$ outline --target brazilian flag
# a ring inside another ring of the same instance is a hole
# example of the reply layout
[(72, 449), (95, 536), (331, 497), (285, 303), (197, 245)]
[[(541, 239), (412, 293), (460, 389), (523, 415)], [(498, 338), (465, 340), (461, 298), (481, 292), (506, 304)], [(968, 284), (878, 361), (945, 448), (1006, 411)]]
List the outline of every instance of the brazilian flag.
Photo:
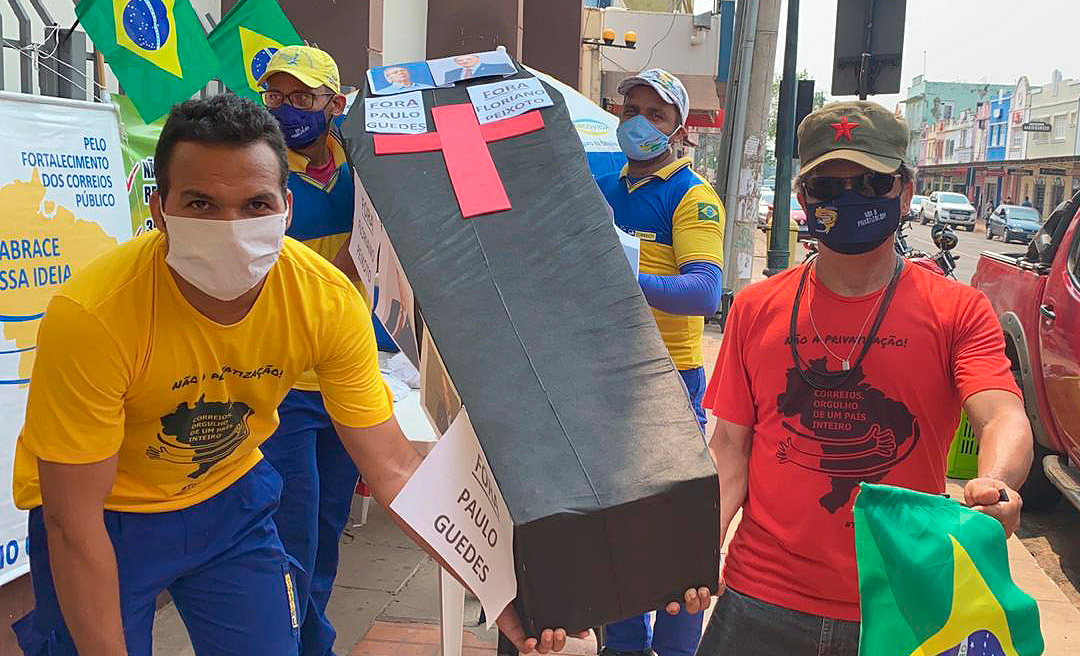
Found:
[(241, 0), (226, 15), (208, 37), (211, 46), (222, 64), (220, 78), (233, 93), (258, 99), (260, 90), (258, 82), (274, 53), (282, 47), (305, 44), (275, 0)]
[(218, 61), (208, 43), (202, 27), (188, 0), (81, 0), (76, 6), (76, 13), (85, 30), (108, 63), (144, 122), (150, 123), (168, 113), (173, 104), (188, 99), (200, 90), (217, 73)]
[(854, 505), (855, 537), (861, 600), (862, 623), (859, 656), (1039, 656), (1044, 649), (1036, 603), (1011, 581), (1003, 529), (997, 521), (951, 500), (895, 487), (864, 483)]

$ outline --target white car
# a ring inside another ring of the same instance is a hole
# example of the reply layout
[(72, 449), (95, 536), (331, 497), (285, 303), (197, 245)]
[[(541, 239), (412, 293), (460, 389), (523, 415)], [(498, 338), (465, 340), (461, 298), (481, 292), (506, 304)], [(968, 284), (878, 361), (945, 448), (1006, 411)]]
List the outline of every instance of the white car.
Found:
[(976, 219), (976, 210), (967, 197), (960, 193), (940, 191), (935, 191), (925, 200), (921, 204), (921, 214), (920, 223), (925, 224), (933, 222), (939, 224), (961, 226), (970, 232), (974, 231)]
[(927, 196), (919, 195), (913, 195), (910, 205), (911, 207), (911, 214), (917, 217), (921, 217), (921, 211), (922, 203), (927, 200)]

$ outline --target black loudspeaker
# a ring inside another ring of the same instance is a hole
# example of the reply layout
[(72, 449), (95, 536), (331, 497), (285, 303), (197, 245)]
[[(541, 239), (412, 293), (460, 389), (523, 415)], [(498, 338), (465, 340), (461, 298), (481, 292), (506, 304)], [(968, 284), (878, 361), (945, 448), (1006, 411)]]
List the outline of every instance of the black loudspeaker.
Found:
[(795, 129), (793, 139), (793, 153), (798, 154), (798, 128), (805, 117), (813, 111), (813, 106), (815, 91), (815, 80), (798, 80), (795, 113)]

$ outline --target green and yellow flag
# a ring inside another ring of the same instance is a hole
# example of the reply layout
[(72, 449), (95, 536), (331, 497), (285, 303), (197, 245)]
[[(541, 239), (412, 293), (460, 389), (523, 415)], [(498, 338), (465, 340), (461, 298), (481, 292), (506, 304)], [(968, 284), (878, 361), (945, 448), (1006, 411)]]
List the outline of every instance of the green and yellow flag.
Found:
[(154, 156), (157, 144), (166, 119), (160, 119), (149, 124), (142, 121), (128, 97), (116, 94), (112, 99), (119, 109), (120, 121), (121, 144), (126, 176), (126, 183), (131, 213), (133, 234), (137, 236), (154, 228), (150, 210), (150, 194), (157, 189)]
[(863, 484), (854, 506), (855, 532), (862, 619), (859, 656), (1039, 656), (1044, 649), (1036, 603), (1011, 581), (1004, 532), (996, 520), (948, 499), (890, 486)]
[(241, 0), (227, 14), (209, 36), (209, 42), (222, 64), (220, 77), (227, 87), (235, 93), (257, 99), (261, 90), (257, 83), (274, 53), (284, 46), (305, 44), (275, 0)]
[(131, 99), (142, 119), (149, 123), (168, 113), (172, 105), (189, 98), (200, 90), (217, 72), (218, 62), (208, 44), (202, 27), (188, 0), (81, 0), (76, 6), (76, 12), (85, 30), (111, 67), (123, 90)]

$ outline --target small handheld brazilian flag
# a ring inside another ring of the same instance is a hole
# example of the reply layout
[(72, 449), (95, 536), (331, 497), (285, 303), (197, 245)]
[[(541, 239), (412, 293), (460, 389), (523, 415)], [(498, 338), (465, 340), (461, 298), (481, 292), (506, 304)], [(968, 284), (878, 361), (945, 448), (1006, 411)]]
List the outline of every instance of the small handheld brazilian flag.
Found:
[(167, 113), (173, 104), (188, 99), (196, 93), (217, 73), (218, 61), (208, 43), (201, 24), (188, 0), (81, 0), (76, 6), (76, 13), (83, 27), (114, 73), (144, 122), (151, 123)]
[(275, 0), (241, 0), (226, 15), (208, 37), (211, 46), (221, 62), (220, 78), (232, 92), (257, 100), (261, 90), (257, 83), (274, 53), (282, 47), (305, 44)]
[(860, 656), (1039, 656), (1044, 650), (1036, 601), (1020, 590), (1011, 579), (1003, 530), (996, 520), (951, 500), (895, 487), (863, 483), (854, 506), (855, 538), (861, 601), (861, 625)]

